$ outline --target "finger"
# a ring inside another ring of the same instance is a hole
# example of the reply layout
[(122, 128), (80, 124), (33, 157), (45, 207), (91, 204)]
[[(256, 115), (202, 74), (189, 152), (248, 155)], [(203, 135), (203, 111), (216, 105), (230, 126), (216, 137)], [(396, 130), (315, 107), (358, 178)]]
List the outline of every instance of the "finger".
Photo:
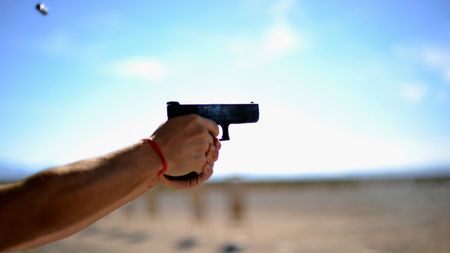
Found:
[(218, 159), (218, 153), (216, 152), (212, 154), (210, 155), (212, 156), (208, 157), (207, 162), (210, 164), (214, 164)]
[(176, 181), (166, 180), (168, 181), (163, 184), (166, 185), (168, 187), (176, 189), (187, 189), (192, 187), (189, 180), (183, 181)]
[(210, 144), (215, 146), (215, 141), (216, 137), (215, 137), (210, 134), (209, 137), (210, 135), (209, 142)]
[(221, 144), (219, 140), (216, 138), (214, 138), (214, 144), (217, 150), (219, 150), (221, 148)]
[(193, 171), (199, 174), (202, 173), (203, 169), (202, 165), (203, 165), (208, 162), (208, 156), (203, 153), (199, 153), (192, 158), (196, 160), (197, 167), (192, 167), (189, 169), (186, 170), (191, 172)]
[(214, 165), (214, 161), (207, 161), (203, 167), (202, 169), (202, 173), (204, 173), (205, 169), (208, 169), (206, 168), (210, 167), (212, 168)]
[[(192, 179), (182, 180), (173, 180), (169, 179), (164, 176), (161, 176), (160, 180), (162, 184), (168, 187), (178, 189), (187, 189), (192, 187), (192, 182), (191, 184)], [(194, 181), (196, 181), (195, 178)]]
[(195, 150), (204, 153), (202, 154), (206, 154), (209, 150), (211, 145), (215, 146), (214, 139), (215, 138), (211, 136), (211, 134), (205, 132), (203, 127), (200, 126), (198, 129), (199, 129), (200, 135), (196, 136), (197, 138), (192, 139), (190, 143), (190, 144)]
[(208, 130), (208, 131), (213, 137), (217, 137), (219, 134), (219, 128), (216, 122), (212, 120), (205, 118), (201, 117), (203, 123)]
[(209, 152), (207, 157), (207, 161), (211, 162), (212, 161), (214, 162), (218, 160), (219, 155), (220, 143), (219, 144), (218, 148), (217, 146), (213, 146), (210, 150), (210, 152)]
[(199, 185), (204, 183), (206, 181), (212, 176), (213, 172), (213, 164), (206, 164), (203, 171), (204, 172), (199, 175), (198, 176), (198, 183)]
[(205, 157), (206, 155), (206, 160), (208, 161), (212, 161), (215, 155), (215, 154), (217, 151), (214, 145), (210, 145), (210, 147), (208, 151), (207, 153), (206, 151)]
[(205, 156), (208, 156), (210, 153), (215, 151), (215, 146), (213, 144), (209, 143), (209, 146), (206, 152), (205, 151)]
[(184, 180), (173, 180), (169, 179), (162, 175), (160, 179), (161, 183), (171, 188), (180, 189), (187, 189), (196, 187), (202, 184), (206, 181), (212, 176), (213, 172), (213, 168), (214, 164), (206, 163), (203, 168), (202, 173), (197, 175), (197, 177)]
[(214, 164), (218, 159), (219, 154), (218, 150), (214, 150), (216, 151), (211, 151), (207, 154), (206, 161), (207, 163)]
[(218, 151), (214, 152), (213, 156), (213, 160), (214, 162), (218, 160), (219, 156), (219, 151), (217, 150)]

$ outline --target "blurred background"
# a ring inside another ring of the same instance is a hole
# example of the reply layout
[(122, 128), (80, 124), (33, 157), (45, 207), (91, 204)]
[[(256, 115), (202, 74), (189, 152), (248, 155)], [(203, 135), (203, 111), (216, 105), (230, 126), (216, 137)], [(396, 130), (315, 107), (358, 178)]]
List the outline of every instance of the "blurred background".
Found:
[(133, 250), (212, 252), (449, 252), (450, 246), (445, 238), (450, 226), (449, 180), (450, 170), (450, 2), (446, 0), (412, 1), (243, 0), (237, 1), (85, 1), (45, 0), (48, 16), (36, 11), (36, 2), (25, 0), (2, 0), (0, 24), (0, 182), (15, 181), (46, 168), (110, 152), (148, 136), (166, 119), (166, 102), (197, 103), (248, 103), (252, 101), (260, 105), (260, 120), (257, 124), (234, 125), (230, 127), (231, 142), (224, 142), (212, 181), (202, 189), (184, 192), (158, 189), (101, 220), (98, 224), (64, 241), (37, 249), (43, 252), (82, 250), (88, 252)]

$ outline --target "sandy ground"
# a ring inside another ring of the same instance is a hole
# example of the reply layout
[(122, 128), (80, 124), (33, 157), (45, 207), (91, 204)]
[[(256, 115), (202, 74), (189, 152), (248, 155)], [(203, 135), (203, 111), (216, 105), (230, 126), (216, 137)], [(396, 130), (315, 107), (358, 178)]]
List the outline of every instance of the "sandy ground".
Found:
[(112, 213), (86, 229), (64, 240), (24, 252), (85, 252), (197, 252), (201, 253), (226, 252), (317, 253), (321, 252), (344, 253), (406, 252), (411, 253), (418, 252), (450, 253), (450, 182), (446, 182), (409, 183), (364, 183), (331, 185), (327, 184), (297, 185), (284, 185), (280, 184), (252, 186), (247, 185), (209, 186), (199, 191), (184, 192), (180, 191), (162, 190), (153, 191), (130, 204)]

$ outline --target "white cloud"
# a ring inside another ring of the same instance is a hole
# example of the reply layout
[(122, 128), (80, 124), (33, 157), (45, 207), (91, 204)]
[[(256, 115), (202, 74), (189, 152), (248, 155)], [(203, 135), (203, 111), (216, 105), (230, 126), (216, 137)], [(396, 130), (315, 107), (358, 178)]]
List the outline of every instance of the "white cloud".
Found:
[(282, 56), (291, 52), (292, 52), (298, 48), (300, 43), (300, 36), (295, 30), (292, 26), (286, 23), (278, 23), (280, 24), (275, 24), (267, 29), (264, 36), (262, 46), (262, 51), (270, 57), (275, 57)]
[(109, 67), (109, 72), (114, 75), (122, 78), (126, 78), (137, 79), (145, 81), (159, 81), (164, 79), (167, 74), (167, 70), (165, 65), (160, 60), (152, 58), (142, 57), (133, 57), (131, 58), (122, 59), (112, 64), (110, 68)]
[(432, 66), (438, 68), (446, 67), (450, 67), (450, 53), (445, 50), (440, 48), (430, 47), (425, 49), (421, 52), (421, 56), (424, 62), (430, 66)]
[(413, 103), (417, 103), (421, 102), (424, 98), (427, 92), (427, 88), (424, 84), (420, 83), (410, 83), (412, 84), (407, 84), (402, 87), (401, 92), (401, 96), (406, 100)]
[(450, 50), (444, 47), (430, 46), (425, 46), (407, 47), (401, 46), (403, 47), (397, 47), (395, 50), (396, 55), (407, 60), (410, 60), (418, 62), (427, 67), (437, 72), (441, 77), (444, 81), (450, 84)]
[(290, 22), (288, 13), (294, 6), (297, 1), (291, 0), (277, 0), (269, 9), (272, 21), (269, 25), (264, 28), (260, 35), (256, 38), (243, 38), (235, 39), (230, 42), (230, 48), (237, 58), (238, 66), (245, 68), (252, 68), (267, 64), (293, 53), (300, 49), (305, 47), (306, 38), (305, 34), (301, 34)]
[(434, 48), (425, 48), (422, 53), (422, 59), (426, 65), (440, 72), (441, 75), (444, 80), (449, 84), (450, 84), (450, 51), (447, 50), (442, 48), (432, 47)]
[[(411, 63), (420, 64), (422, 68), (424, 67), (438, 75), (445, 83), (450, 84), (450, 50), (444, 47), (432, 46), (419, 46), (399, 46), (394, 49), (394, 54), (401, 59), (408, 61)], [(436, 87), (426, 85), (420, 82), (416, 82), (403, 85), (401, 88), (401, 97), (410, 102), (415, 103), (419, 103), (428, 95), (433, 98), (438, 102), (442, 104), (447, 104), (448, 100), (448, 96), (445, 90), (436, 91)]]
[(264, 49), (269, 53), (276, 53), (283, 54), (283, 52), (287, 52), (292, 51), (298, 47), (302, 41), (301, 40), (299, 32), (294, 27), (289, 20), (289, 12), (295, 7), (297, 0), (278, 0), (270, 7), (270, 11), (273, 20), (271, 25), (266, 28), (264, 33), (263, 40)]

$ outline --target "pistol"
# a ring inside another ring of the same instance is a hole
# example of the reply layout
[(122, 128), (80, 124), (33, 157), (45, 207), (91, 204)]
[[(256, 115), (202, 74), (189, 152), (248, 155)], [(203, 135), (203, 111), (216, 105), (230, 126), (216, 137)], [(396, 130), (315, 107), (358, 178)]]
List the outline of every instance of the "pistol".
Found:
[(222, 136), (221, 141), (230, 140), (228, 128), (230, 124), (254, 123), (259, 120), (259, 105), (252, 102), (248, 104), (181, 104), (178, 102), (172, 101), (167, 103), (167, 115), (169, 119), (179, 116), (191, 114), (195, 114), (214, 121), (222, 127)]

